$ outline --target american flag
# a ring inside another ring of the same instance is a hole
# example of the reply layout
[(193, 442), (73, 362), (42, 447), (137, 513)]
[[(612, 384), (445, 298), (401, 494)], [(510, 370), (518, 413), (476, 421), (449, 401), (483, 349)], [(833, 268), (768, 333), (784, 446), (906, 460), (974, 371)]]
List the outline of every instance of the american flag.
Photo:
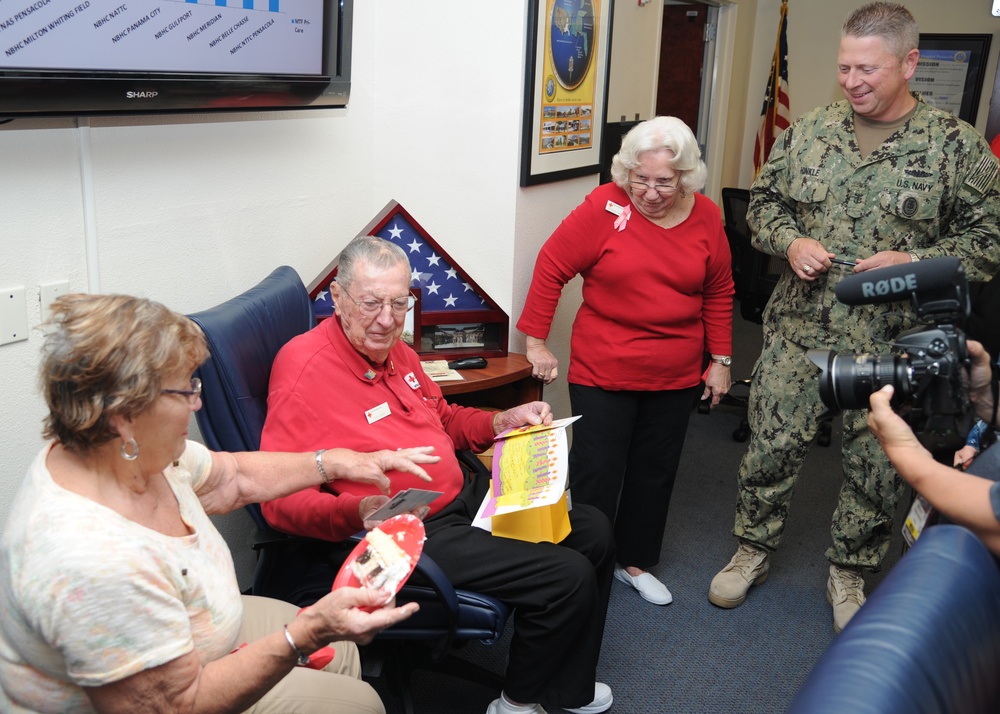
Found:
[(762, 108), (761, 123), (756, 137), (753, 160), (755, 178), (767, 159), (775, 140), (790, 124), (789, 95), (788, 91), (787, 0), (783, 0), (780, 11), (779, 31), (771, 66), (766, 92)]
[[(383, 226), (370, 233), (401, 246), (408, 256), (411, 268), (411, 288), (420, 288), (421, 312), (453, 312), (469, 310), (491, 310), (496, 308), (485, 300), (461, 270), (452, 265), (432, 239), (407, 219), (402, 210), (390, 211), (388, 219)], [(312, 293), (314, 302), (313, 307), (315, 314), (321, 319), (333, 315), (334, 308), (328, 288), (329, 280), (324, 280)]]
[(476, 292), (475, 287), (465, 280), (459, 270), (450, 264), (431, 241), (411, 224), (401, 213), (397, 213), (376, 233), (379, 237), (399, 245), (407, 252), (411, 268), (411, 287), (421, 287), (421, 312), (438, 312), (489, 309), (484, 299)]

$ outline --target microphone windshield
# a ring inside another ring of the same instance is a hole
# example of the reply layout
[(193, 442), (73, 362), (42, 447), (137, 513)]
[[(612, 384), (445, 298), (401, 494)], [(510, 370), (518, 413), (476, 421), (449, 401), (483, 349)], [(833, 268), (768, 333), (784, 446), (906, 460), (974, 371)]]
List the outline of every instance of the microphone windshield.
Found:
[(908, 300), (915, 294), (931, 294), (956, 285), (959, 277), (964, 271), (959, 258), (948, 256), (891, 266), (855, 274), (841, 280), (835, 287), (835, 294), (842, 303), (850, 305), (877, 304)]

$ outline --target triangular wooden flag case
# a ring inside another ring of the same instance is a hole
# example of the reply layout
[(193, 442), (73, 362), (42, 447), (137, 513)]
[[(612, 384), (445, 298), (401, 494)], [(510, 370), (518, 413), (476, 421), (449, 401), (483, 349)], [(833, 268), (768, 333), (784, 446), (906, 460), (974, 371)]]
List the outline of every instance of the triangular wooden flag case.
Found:
[[(417, 298), (416, 307), (408, 315), (403, 337), (423, 357), (451, 360), (468, 356), (499, 357), (507, 355), (509, 317), (417, 222), (399, 203), (393, 200), (388, 203), (358, 235), (375, 235), (399, 245), (408, 255), (411, 267), (411, 291)], [(317, 319), (322, 320), (333, 316), (334, 306), (330, 298), (329, 285), (336, 275), (339, 255), (308, 285)]]

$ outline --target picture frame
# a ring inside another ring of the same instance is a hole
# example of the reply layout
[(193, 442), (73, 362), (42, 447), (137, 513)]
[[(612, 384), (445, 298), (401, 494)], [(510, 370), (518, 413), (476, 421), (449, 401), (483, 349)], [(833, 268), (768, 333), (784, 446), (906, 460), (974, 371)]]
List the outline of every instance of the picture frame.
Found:
[(520, 185), (524, 187), (592, 174), (600, 172), (604, 120), (607, 98), (613, 0), (528, 0), (528, 26), (526, 48), (524, 110), (521, 144), (522, 153)]
[(983, 85), (992, 36), (988, 34), (919, 34), (920, 57), (917, 68), (909, 83), (910, 89), (921, 92), (927, 103), (949, 111), (970, 124), (975, 124)]
[(402, 334), (400, 339), (408, 344), (415, 349), (418, 349), (421, 342), (421, 315), (422, 293), (421, 288), (411, 286), (410, 293), (414, 296), (415, 300), (413, 309), (407, 313)]

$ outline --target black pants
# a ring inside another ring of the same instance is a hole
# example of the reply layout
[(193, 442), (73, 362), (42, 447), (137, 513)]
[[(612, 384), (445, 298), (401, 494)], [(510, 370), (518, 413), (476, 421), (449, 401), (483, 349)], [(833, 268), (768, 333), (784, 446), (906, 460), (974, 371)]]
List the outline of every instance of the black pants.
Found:
[(581, 707), (594, 699), (594, 686), (614, 568), (614, 545), (609, 522), (598, 510), (576, 503), (570, 512), (571, 532), (560, 544), (527, 542), (493, 535), (470, 524), (486, 492), (488, 479), (476, 478), (448, 507), (425, 522), (427, 537), (424, 547), (457, 587), (495, 596), (515, 608), (514, 629), (504, 690), (515, 701), (562, 707)]
[(613, 524), (619, 564), (647, 569), (658, 564), (670, 500), (691, 411), (699, 387), (666, 391), (612, 391), (570, 383), (569, 390), (573, 414), (584, 417), (573, 424), (573, 440), (569, 458), (569, 482), (574, 503), (590, 504), (602, 510)]

